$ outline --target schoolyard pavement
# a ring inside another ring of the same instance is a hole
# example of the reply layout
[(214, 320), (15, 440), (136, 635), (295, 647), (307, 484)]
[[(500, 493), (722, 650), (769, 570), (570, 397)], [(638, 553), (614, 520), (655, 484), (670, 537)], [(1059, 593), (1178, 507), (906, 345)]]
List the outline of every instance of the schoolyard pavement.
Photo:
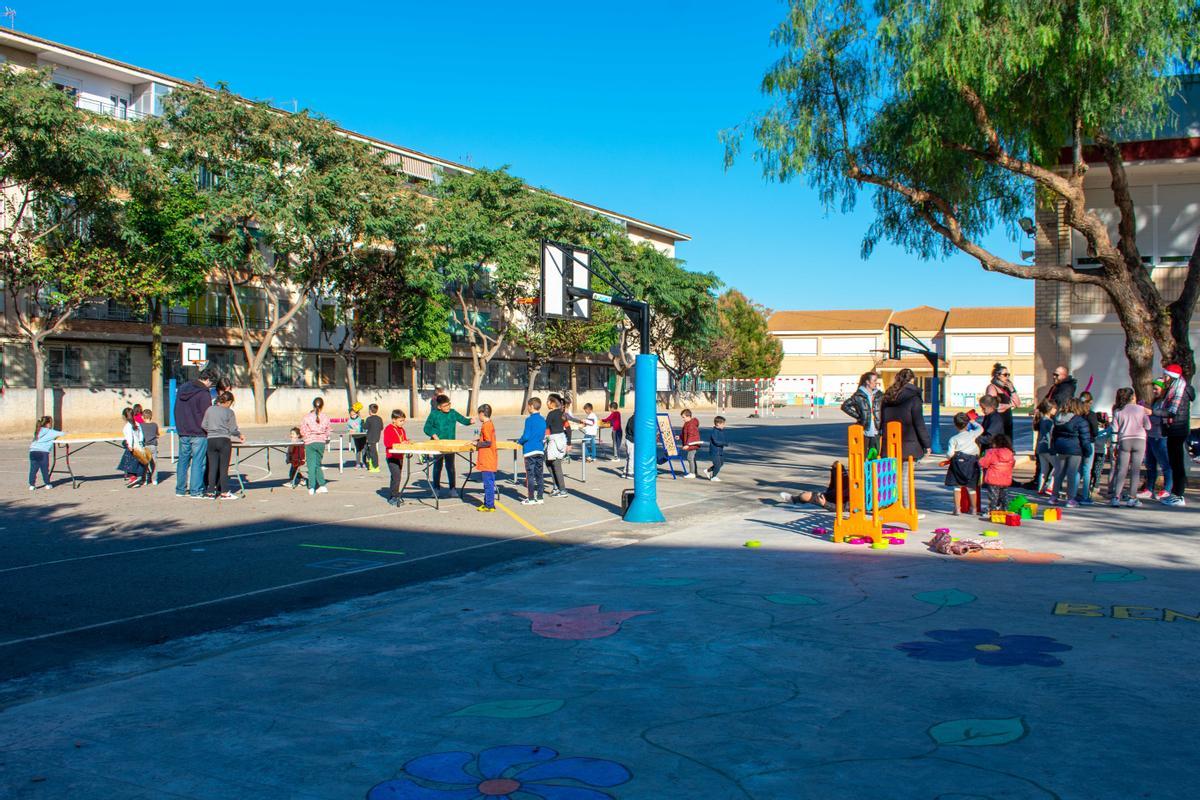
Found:
[(969, 537), (992, 525), (947, 514), (938, 469), (922, 470), (925, 517), (906, 543), (883, 552), (829, 541), (812, 530), (830, 524), (828, 513), (780, 505), (768, 481), (740, 503), (647, 537), (608, 535), (438, 580), (266, 620), (255, 635), (180, 643), (137, 671), (8, 706), (0, 715), (0, 795), (15, 798), (418, 798), (422, 800), (660, 800), (673, 798), (1007, 800), (1195, 797), (1193, 731), (1200, 704), (1193, 686), (1200, 630), (1197, 510), (1083, 508), (1058, 523), (1031, 522), (1002, 532), (1005, 550), (981, 559), (932, 554), (922, 544), (938, 526)]

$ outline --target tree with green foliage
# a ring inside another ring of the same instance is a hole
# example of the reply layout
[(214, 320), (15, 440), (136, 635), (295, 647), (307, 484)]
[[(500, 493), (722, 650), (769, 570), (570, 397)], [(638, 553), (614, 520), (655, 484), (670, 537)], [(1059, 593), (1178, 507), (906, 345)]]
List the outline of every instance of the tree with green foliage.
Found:
[[(1200, 55), (1200, 6), (1181, 0), (1070, 0), (918, 3), (878, 0), (871, 7), (858, 0), (790, 0), (786, 17), (771, 38), (785, 52), (764, 78), (762, 88), (777, 103), (752, 121), (752, 134), (765, 175), (780, 182), (802, 177), (817, 190), (827, 207), (850, 210), (863, 190), (868, 190), (877, 215), (863, 242), (864, 257), (884, 238), (928, 259), (961, 250), (990, 271), (1016, 277), (1099, 287), (1110, 298), (1126, 334), (1125, 354), (1140, 399), (1149, 399), (1155, 346), (1165, 360), (1179, 362), (1190, 380), (1196, 366), (1187, 333), (1200, 291), (1200, 236), (1192, 252), (1181, 294), (1166, 298), (1143, 264), (1121, 139), (1148, 138), (1171, 120), (1168, 103), (1180, 86), (1180, 76)], [(981, 237), (1002, 224), (1015, 233), (1013, 222), (1036, 196), (1036, 204), (1084, 239), (1099, 269), (1012, 261), (983, 246)], [(1105, 189), (1085, 189), (1085, 179), (1094, 160), (1108, 172)], [(736, 156), (743, 134), (737, 129), (725, 134), (727, 163)], [(1116, 208), (1115, 230), (1096, 207)]]
[(34, 364), (35, 415), (45, 414), (45, 339), (61, 331), (82, 305), (92, 298), (110, 296), (130, 300), (141, 296), (147, 276), (124, 262), (113, 248), (114, 217), (119, 213), (118, 193), (130, 175), (141, 169), (142, 155), (130, 137), (128, 128), (76, 108), (70, 98), (49, 84), (46, 72), (0, 66), (0, 277), (20, 335), (29, 346)]
[(718, 332), (710, 347), (711, 356), (705, 363), (705, 374), (711, 378), (772, 378), (778, 374), (783, 358), (782, 346), (777, 337), (771, 335), (767, 322), (769, 310), (751, 301), (738, 290), (730, 288), (717, 300)]
[[(374, 219), (386, 214), (403, 181), (383, 162), (383, 154), (338, 132), (331, 123), (304, 110), (291, 114), (235, 96), (222, 84), (215, 89), (180, 87), (165, 99), (163, 116), (148, 122), (155, 150), (175, 168), (194, 176), (204, 193), (204, 210), (192, 219), (207, 238), (206, 250), (211, 272), (226, 291), (239, 334), (254, 391), (256, 422), (267, 421), (265, 362), (277, 333), (291, 323), (332, 268), (352, 257)], [(246, 291), (263, 291), (266, 308), (255, 308)]]
[[(360, 347), (370, 344), (387, 349), (393, 358), (412, 362), (418, 359), (441, 360), (452, 351), (448, 329), (449, 299), (437, 274), (432, 270), (430, 251), (425, 245), (423, 230), (428, 216), (428, 202), (411, 191), (394, 195), (389, 211), (374, 220), (366, 233), (366, 242), (351, 258), (343, 260), (330, 269), (319, 293), (337, 299), (332, 312), (322, 332), (346, 366), (348, 399), (351, 406), (357, 399), (355, 370)], [(410, 413), (415, 413), (416, 380), (410, 380)]]

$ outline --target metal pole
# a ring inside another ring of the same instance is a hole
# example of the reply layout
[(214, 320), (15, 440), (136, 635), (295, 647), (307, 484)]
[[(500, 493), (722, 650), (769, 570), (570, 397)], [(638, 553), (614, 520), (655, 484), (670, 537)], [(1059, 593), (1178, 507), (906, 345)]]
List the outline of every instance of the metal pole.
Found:
[[(656, 487), (657, 473), (657, 423), (656, 414), (657, 356), (644, 353), (636, 356), (635, 367), (634, 458), (634, 496), (625, 516), (625, 521), (633, 523), (649, 523), (664, 522), (665, 518), (657, 503)], [(643, 330), (649, 326), (644, 315)]]
[(942, 454), (940, 423), (940, 387), (939, 368), (936, 358), (932, 359), (933, 373), (932, 383), (931, 434), (931, 449), (934, 454)]

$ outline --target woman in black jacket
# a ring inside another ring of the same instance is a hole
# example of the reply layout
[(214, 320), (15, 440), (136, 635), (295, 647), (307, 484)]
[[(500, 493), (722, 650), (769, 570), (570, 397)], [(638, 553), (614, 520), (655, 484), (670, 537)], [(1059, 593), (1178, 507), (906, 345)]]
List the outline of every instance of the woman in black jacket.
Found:
[(881, 418), (885, 436), (888, 423), (898, 421), (902, 426), (902, 456), (906, 458), (911, 457), (918, 460), (930, 452), (930, 438), (924, 421), (922, 393), (914, 383), (915, 375), (911, 369), (905, 368), (898, 372), (893, 382), (883, 394)]

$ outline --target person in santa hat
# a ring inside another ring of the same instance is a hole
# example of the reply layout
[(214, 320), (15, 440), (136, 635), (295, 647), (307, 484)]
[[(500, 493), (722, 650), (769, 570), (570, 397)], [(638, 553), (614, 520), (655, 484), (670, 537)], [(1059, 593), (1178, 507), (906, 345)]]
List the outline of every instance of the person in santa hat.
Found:
[(1164, 366), (1163, 433), (1167, 440), (1167, 453), (1172, 472), (1172, 495), (1162, 501), (1165, 506), (1184, 506), (1188, 480), (1185, 453), (1190, 432), (1190, 405), (1195, 399), (1195, 389), (1184, 380), (1182, 368), (1175, 363)]

